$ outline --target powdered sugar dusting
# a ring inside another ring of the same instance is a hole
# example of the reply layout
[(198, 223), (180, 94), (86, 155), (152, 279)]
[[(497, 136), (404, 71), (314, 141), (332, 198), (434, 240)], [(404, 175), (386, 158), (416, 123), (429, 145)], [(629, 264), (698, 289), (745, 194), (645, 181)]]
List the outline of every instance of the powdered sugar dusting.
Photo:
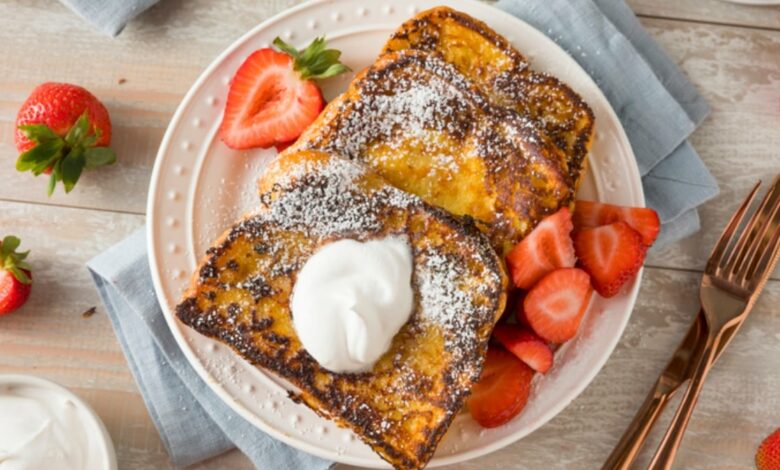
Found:
[[(421, 315), (424, 320), (443, 326), (446, 347), (456, 358), (471, 355), (474, 349), (479, 343), (479, 327), (485, 324), (486, 319), (492, 318), (493, 312), (491, 306), (479, 303), (479, 298), (485, 298), (491, 286), (500, 285), (500, 278), (496, 272), (483, 272), (478, 274), (486, 276), (478, 286), (468, 285), (469, 281), (483, 276), (475, 276), (475, 272), (470, 272), (463, 259), (436, 251), (425, 252), (421, 262), (416, 267), (416, 273), (419, 286)], [(485, 266), (490, 261), (481, 258), (479, 253), (474, 253), (475, 266)], [(464, 363), (460, 372), (467, 372), (468, 367), (478, 368), (478, 364)]]
[(323, 238), (335, 235), (358, 234), (378, 230), (381, 225), (381, 214), (385, 207), (404, 208), (411, 203), (420, 201), (415, 197), (389, 185), (365, 195), (355, 181), (366, 173), (363, 167), (344, 159), (333, 157), (324, 164), (304, 161), (293, 166), (275, 185), (276, 190), (261, 196), (261, 200), (268, 210), (261, 215), (284, 230), (304, 230), (311, 235)]
[[(474, 123), (472, 111), (474, 107), (486, 106), (486, 101), (479, 95), (473, 93), (466, 79), (449, 64), (433, 56), (411, 57), (420, 63), (414, 68), (396, 68), (379, 77), (371, 76), (385, 71), (370, 71), (361, 84), (361, 99), (348, 104), (354, 108), (340, 114), (344, 117), (335, 134), (326, 142), (315, 136), (309, 146), (338, 152), (351, 159), (361, 159), (369, 143), (379, 141), (387, 144), (392, 148), (401, 142), (417, 138), (426, 146), (430, 131), (440, 131), (452, 136), (462, 136), (468, 133)], [(451, 167), (451, 159), (438, 159), (433, 163)], [(394, 139), (393, 136), (403, 136), (403, 139)]]
[[(519, 112), (491, 102), (486, 95), (452, 65), (437, 55), (416, 51), (404, 51), (392, 56), (385, 56), (352, 84), (346, 94), (330, 105), (315, 131), (304, 135), (295, 145), (299, 148), (309, 148), (338, 153), (352, 160), (368, 164), (398, 187), (419, 193), (420, 188), (431, 189), (420, 193), (426, 201), (458, 214), (464, 213), (459, 201), (444, 195), (466, 190), (477, 199), (486, 203), (484, 207), (472, 206), (474, 213), (470, 214), (485, 224), (486, 231), (497, 249), (502, 250), (521, 239), (538, 220), (571, 197), (573, 189), (565, 183), (566, 163), (555, 146), (541, 134), (535, 122)], [(475, 174), (486, 180), (483, 187), (474, 186)], [(516, 185), (533, 189), (528, 191), (511, 190)]]

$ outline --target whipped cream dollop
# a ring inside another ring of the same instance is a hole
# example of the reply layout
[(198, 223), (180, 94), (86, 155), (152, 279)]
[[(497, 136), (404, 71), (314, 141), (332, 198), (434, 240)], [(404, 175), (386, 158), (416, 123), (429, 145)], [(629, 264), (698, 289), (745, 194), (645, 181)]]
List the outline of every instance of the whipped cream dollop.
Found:
[(347, 239), (332, 242), (322, 247), (309, 258), (300, 271), (293, 289), (291, 304), (294, 327), (305, 349), (323, 367), (334, 372), (362, 372), (370, 369), (374, 364), (390, 347), (393, 338), (412, 313), (414, 295), (411, 283), (412, 271), (412, 254), (407, 238), (400, 236), (389, 237), (363, 242)]
[(105, 450), (102, 445), (102, 432), (88, 410), (54, 385), (21, 383), (0, 383), (0, 470), (63, 470), (110, 469)]

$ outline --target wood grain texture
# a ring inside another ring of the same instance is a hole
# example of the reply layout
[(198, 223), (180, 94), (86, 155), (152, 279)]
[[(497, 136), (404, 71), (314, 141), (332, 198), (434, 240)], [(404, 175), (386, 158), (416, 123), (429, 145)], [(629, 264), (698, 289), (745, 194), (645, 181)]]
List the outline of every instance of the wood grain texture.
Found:
[(775, 29), (780, 31), (780, 6), (762, 6), (740, 5), (721, 0), (627, 0), (627, 2), (638, 15), (711, 23), (734, 25), (746, 27)]
[[(4, 58), (0, 84), (0, 234), (12, 232), (21, 236), (35, 266), (35, 286), (31, 300), (19, 313), (0, 319), (0, 372), (33, 373), (58, 381), (85, 398), (103, 418), (116, 445), (121, 469), (172, 468), (143, 403), (84, 266), (87, 260), (143, 225), (147, 187), (156, 151), (165, 129), (184, 93), (213, 58), (235, 39), (272, 14), (298, 2), (291, 0), (254, 1), (165, 0), (139, 17), (116, 39), (107, 38), (91, 29), (56, 1), (28, 0), (24, 2), (0, 1), (0, 50)], [(501, 451), (456, 467), (462, 469), (549, 468), (597, 468), (611, 450), (696, 311), (696, 289), (702, 265), (721, 227), (755, 179), (769, 180), (780, 171), (780, 38), (778, 10), (735, 6), (716, 0), (628, 0), (650, 32), (682, 67), (713, 105), (711, 115), (692, 140), (722, 187), (722, 194), (701, 209), (703, 231), (681, 243), (652, 254), (632, 320), (615, 353), (589, 388), (556, 418), (534, 434)], [(748, 322), (710, 376), (681, 451), (678, 468), (752, 468), (752, 456), (761, 438), (780, 425), (780, 309), (780, 281), (771, 281)], [(34, 85), (47, 80), (68, 81), (84, 85), (106, 102), (114, 123), (114, 146), (120, 157), (119, 165), (84, 177), (73, 194), (45, 197), (45, 182), (14, 171), (13, 121), (18, 107)], [(252, 465), (237, 451), (193, 467), (199, 469), (245, 469)], [(85, 320), (80, 314), (91, 306), (99, 306), (97, 314)], [(646, 465), (651, 448), (642, 455)], [(660, 439), (660, 427), (651, 444)]]
[(648, 262), (653, 266), (701, 270), (722, 228), (755, 183), (760, 179), (769, 184), (780, 172), (780, 59), (780, 31), (761, 31), (730, 27), (692, 24), (665, 20), (643, 20), (643, 24), (677, 62), (708, 100), (711, 106), (711, 114), (692, 136), (692, 142), (721, 187), (721, 194), (701, 207), (700, 213), (703, 230), (686, 240), (651, 255)]

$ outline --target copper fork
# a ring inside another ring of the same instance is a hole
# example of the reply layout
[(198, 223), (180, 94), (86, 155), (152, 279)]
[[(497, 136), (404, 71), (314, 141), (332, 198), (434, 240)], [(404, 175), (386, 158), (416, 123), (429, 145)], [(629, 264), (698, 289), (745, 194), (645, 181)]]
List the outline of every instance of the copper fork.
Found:
[(780, 178), (778, 178), (767, 193), (758, 209), (736, 236), (761, 183), (757, 184), (730, 221), (713, 250), (707, 265), (700, 290), (701, 309), (684, 340), (661, 375), (618, 445), (604, 465), (603, 469), (627, 469), (636, 457), (650, 430), (668, 401), (684, 382), (691, 380), (675, 416), (651, 464), (652, 469), (670, 468), (707, 374), (748, 314), (775, 265), (780, 254)]
[(725, 332), (742, 324), (752, 308), (777, 262), (780, 251), (780, 178), (777, 178), (758, 208), (739, 235), (735, 237), (746, 211), (733, 218), (715, 247), (707, 263), (700, 288), (700, 300), (707, 326), (707, 331), (701, 356), (673, 420), (651, 462), (649, 469), (670, 469), (705, 380), (716, 358), (720, 346), (724, 341)]

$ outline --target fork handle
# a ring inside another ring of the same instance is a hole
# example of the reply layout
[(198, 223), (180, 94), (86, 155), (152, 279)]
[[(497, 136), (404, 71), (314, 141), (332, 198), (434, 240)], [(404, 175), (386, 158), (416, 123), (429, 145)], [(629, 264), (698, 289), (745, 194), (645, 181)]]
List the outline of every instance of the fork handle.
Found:
[(627, 470), (633, 462), (641, 449), (650, 431), (677, 388), (670, 389), (664, 382), (663, 377), (659, 377), (654, 387), (650, 391), (641, 407), (636, 414), (633, 420), (604, 464), (601, 470)]
[(670, 470), (692, 414), (705, 380), (716, 358), (718, 347), (722, 334), (713, 336), (708, 334), (701, 358), (692, 374), (689, 385), (684, 394), (676, 412), (647, 470)]

